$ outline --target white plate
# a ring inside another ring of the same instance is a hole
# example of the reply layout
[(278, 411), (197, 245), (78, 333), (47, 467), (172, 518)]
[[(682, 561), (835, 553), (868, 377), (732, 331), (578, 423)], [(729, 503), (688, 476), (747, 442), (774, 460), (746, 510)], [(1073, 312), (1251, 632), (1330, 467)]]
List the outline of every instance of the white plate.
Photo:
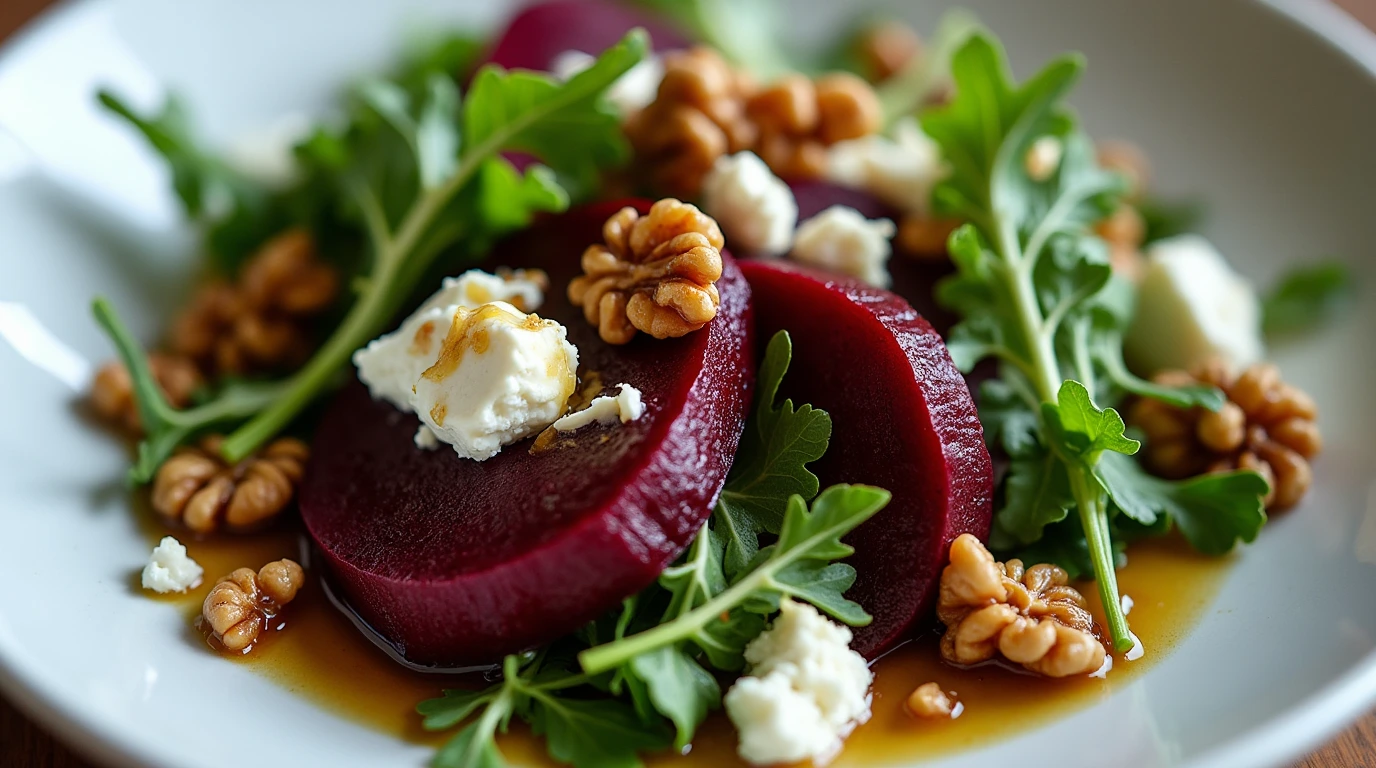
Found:
[[(349, 76), (377, 70), (406, 35), (432, 22), (492, 24), (504, 5), (499, 2), (276, 0), (86, 0), (52, 10), (0, 54), (0, 331), (14, 338), (36, 319), (74, 351), (65, 357), (39, 338), (19, 345), (50, 368), (46, 373), (5, 343), (0, 350), (0, 688), (76, 747), (104, 763), (237, 767), (246, 749), (285, 764), (348, 766), (420, 765), (428, 752), (342, 721), (238, 665), (226, 664), (188, 640), (179, 614), (136, 593), (131, 576), (148, 552), (119, 485), (127, 461), (121, 449), (89, 429), (72, 408), (87, 364), (111, 356), (85, 308), (94, 293), (110, 296), (136, 330), (150, 338), (188, 271), (192, 235), (180, 224), (162, 166), (126, 130), (95, 109), (92, 92), (105, 83), (152, 105), (165, 85), (186, 95), (207, 135), (217, 140), (262, 126), (286, 111), (323, 108)], [(1003, 37), (1022, 72), (1064, 49), (1084, 50), (1091, 68), (1075, 99), (1093, 133), (1136, 138), (1150, 151), (1161, 191), (1201, 197), (1210, 203), (1208, 234), (1259, 283), (1267, 283), (1289, 263), (1331, 254), (1349, 260), (1368, 288), (1376, 285), (1376, 39), (1324, 3), (1173, 0), (975, 0), (969, 4)], [(1214, 608), (1168, 660), (1098, 706), (992, 747), (946, 758), (942, 764), (1002, 766), (1042, 754), (1062, 766), (1258, 766), (1285, 762), (1323, 740), (1376, 701), (1376, 475), (1373, 336), (1376, 306), (1366, 289), (1359, 311), (1342, 327), (1278, 354), (1288, 376), (1321, 402), (1327, 451), (1317, 467), (1317, 487), (1301, 510), (1276, 519), (1230, 572)], [(836, 26), (841, 3), (816, 2), (796, 19), (800, 38), (819, 38)], [(928, 29), (940, 10), (935, 3), (891, 1), (883, 4)]]

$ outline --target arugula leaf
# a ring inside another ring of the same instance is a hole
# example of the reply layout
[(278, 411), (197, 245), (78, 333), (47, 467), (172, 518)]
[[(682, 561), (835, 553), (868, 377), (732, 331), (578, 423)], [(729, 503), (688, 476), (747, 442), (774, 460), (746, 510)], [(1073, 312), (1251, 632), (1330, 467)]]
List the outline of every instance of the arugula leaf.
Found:
[(1263, 330), (1269, 338), (1311, 331), (1330, 323), (1352, 304), (1356, 294), (1356, 281), (1348, 267), (1340, 262), (1327, 262), (1295, 269), (1283, 277), (1263, 301)]
[(1009, 380), (993, 378), (981, 383), (979, 393), (979, 411), (984, 428), (985, 440), (991, 448), (998, 446), (1013, 459), (1030, 457), (1041, 452), (1038, 437), (1040, 428), (1037, 413), (1027, 401), (1033, 396), (1019, 394)]
[(1003, 502), (995, 516), (991, 542), (996, 549), (1007, 549), (1035, 542), (1041, 538), (1046, 527), (1065, 519), (1075, 504), (1064, 463), (1052, 452), (1043, 450), (1038, 455), (1015, 458), (1010, 462), (1002, 495)]
[(1161, 516), (1178, 526), (1195, 550), (1210, 555), (1226, 554), (1239, 542), (1253, 542), (1267, 519), (1263, 500), (1269, 489), (1266, 480), (1255, 471), (1242, 471), (1203, 475), (1183, 481), (1169, 481), (1146, 474), (1135, 461), (1126, 456), (1109, 454), (1098, 464), (1097, 475), (1109, 492), (1114, 503), (1122, 512), (1143, 525), (1155, 525)]
[[(891, 497), (887, 491), (867, 486), (835, 485), (822, 492), (808, 509), (804, 501), (796, 496), (790, 501), (777, 543), (760, 550), (746, 571), (738, 575), (726, 590), (682, 615), (645, 632), (584, 651), (578, 657), (586, 674), (599, 674), (621, 666), (636, 656), (689, 639), (727, 616), (728, 622), (736, 609), (765, 616), (775, 611), (782, 596), (819, 599), (818, 608), (841, 620), (863, 625), (870, 618), (856, 605), (839, 594), (848, 584), (842, 570), (823, 573), (816, 565), (847, 556), (854, 550), (840, 541), (842, 537), (883, 508)], [(844, 564), (837, 564), (840, 569), (851, 568)]]
[(634, 657), (628, 664), (636, 679), (644, 683), (655, 710), (667, 717), (675, 725), (676, 735), (673, 744), (675, 749), (682, 749), (690, 743), (699, 725), (706, 719), (708, 712), (720, 708), (722, 691), (714, 675), (702, 666), (684, 645), (669, 645)]
[[(976, 33), (956, 54), (951, 65), (957, 93), (952, 103), (923, 115), (923, 129), (939, 144), (952, 172), (933, 192), (936, 210), (970, 222), (951, 236), (949, 247), (958, 273), (938, 286), (937, 299), (963, 316), (950, 335), (953, 357), (967, 371), (984, 357), (998, 358), (1000, 378), (1037, 415), (1037, 442), (1050, 452), (1035, 452), (1025, 431), (1017, 439), (1023, 462), (1003, 490), (1004, 503), (995, 527), (1007, 540), (1024, 540), (1063, 516), (1064, 489), (1073, 499), (1092, 559), (1115, 648), (1126, 650), (1132, 642), (1118, 602), (1107, 494), (1093, 479), (1093, 466), (1104, 451), (1136, 452), (1138, 444), (1124, 436), (1121, 416), (1092, 403), (1101, 366), (1090, 353), (1096, 315), (1120, 316), (1122, 301), (1106, 294), (1112, 283), (1105, 247), (1088, 229), (1116, 206), (1125, 180), (1097, 166), (1092, 147), (1062, 103), (1084, 66), (1080, 56), (1062, 56), (1019, 86), (1012, 81), (1001, 49), (990, 36)], [(1023, 161), (1032, 144), (1044, 136), (1060, 141), (1064, 150), (1058, 168), (1045, 179), (1031, 179)], [(1007, 424), (1014, 401), (1005, 395), (998, 420)], [(1028, 463), (1035, 457), (1054, 457), (1061, 467)]]
[(535, 733), (546, 736), (548, 753), (556, 760), (580, 768), (635, 768), (641, 765), (637, 752), (665, 749), (670, 739), (661, 722), (643, 722), (632, 705), (613, 699), (564, 698), (559, 692), (594, 684), (589, 677), (555, 667), (549, 663), (554, 656), (548, 649), (530, 657), (507, 656), (503, 663), (503, 680), (481, 691), (445, 690), (441, 697), (421, 702), (416, 709), (424, 718), (421, 725), (427, 730), (446, 730), (478, 716), (460, 730), (438, 751), (430, 764), (435, 768), (505, 768), (506, 763), (495, 743), (496, 733), (505, 731), (512, 716), (518, 716), (530, 723)]
[(1066, 457), (1075, 457), (1089, 465), (1094, 465), (1106, 450), (1132, 456), (1140, 449), (1140, 442), (1125, 436), (1125, 422), (1115, 410), (1098, 408), (1092, 401), (1086, 387), (1078, 381), (1068, 380), (1061, 385), (1056, 404), (1042, 403), (1043, 418), (1048, 435), (1056, 451)]
[(786, 331), (780, 331), (770, 340), (757, 374), (758, 389), (751, 415), (746, 425), (732, 471), (714, 509), (713, 520), (727, 542), (725, 561), (726, 574), (735, 575), (746, 567), (758, 550), (757, 536), (762, 531), (778, 534), (789, 498), (795, 494), (811, 500), (817, 493), (820, 481), (805, 465), (821, 458), (827, 448), (832, 426), (829, 414), (806, 404), (795, 407), (789, 398), (776, 405), (779, 387), (791, 361), (791, 339)]
[[(601, 103), (600, 94), (645, 55), (649, 42), (644, 30), (633, 30), (619, 43), (603, 53), (593, 65), (564, 84), (532, 72), (508, 72), (490, 66), (480, 71), (461, 105), (454, 85), (441, 77), (426, 77), (423, 92), (415, 96), (399, 85), (364, 85), (351, 123), (340, 135), (319, 130), (300, 152), (334, 185), (334, 199), (349, 199), (348, 209), (361, 222), (370, 242), (371, 264), (358, 297), (333, 333), (302, 368), (271, 390), (272, 397), (211, 403), (177, 412), (160, 399), (145, 365), (129, 365), (147, 434), (131, 478), (145, 483), (178, 444), (211, 426), (239, 423), (222, 444), (226, 460), (240, 461), (282, 430), (336, 378), (354, 350), (383, 330), (442, 252), (454, 247), (465, 253), (526, 222), (538, 210), (561, 210), (569, 201), (545, 170), (533, 168), (523, 175), (500, 167), (502, 151), (531, 151), (557, 173), (576, 179), (588, 177), (599, 164), (625, 157), (625, 141), (615, 116)], [(109, 307), (98, 302), (95, 311), (107, 330), (118, 325)], [(141, 357), (136, 347), (116, 340), (123, 357)]]
[(636, 716), (633, 710), (622, 702), (604, 699), (582, 700), (556, 697), (536, 690), (531, 690), (532, 703), (529, 720), (534, 734), (546, 736), (548, 753), (557, 761), (580, 768), (637, 768), (642, 765), (638, 752), (660, 750), (667, 747), (668, 740), (662, 728), (648, 728)]

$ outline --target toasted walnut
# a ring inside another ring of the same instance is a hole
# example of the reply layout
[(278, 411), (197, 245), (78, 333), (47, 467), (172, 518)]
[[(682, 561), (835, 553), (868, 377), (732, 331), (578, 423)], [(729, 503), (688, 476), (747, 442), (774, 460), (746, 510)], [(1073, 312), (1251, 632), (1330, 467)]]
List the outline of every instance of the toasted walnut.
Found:
[(922, 40), (913, 28), (899, 21), (889, 20), (881, 23), (873, 24), (861, 31), (854, 42), (854, 52), (866, 77), (872, 82), (880, 82), (894, 75), (916, 57), (921, 56), (923, 52)]
[(960, 225), (960, 220), (937, 217), (916, 213), (908, 213), (900, 221), (895, 241), (900, 252), (922, 260), (944, 260), (948, 258), (947, 244), (950, 236)]
[(827, 146), (840, 141), (866, 136), (878, 130), (882, 120), (882, 109), (872, 87), (854, 75), (839, 73), (824, 76), (814, 82), (801, 75), (785, 76), (751, 97), (746, 104), (746, 112), (759, 128), (760, 135), (757, 153), (777, 175), (790, 179), (809, 179), (822, 177), (827, 169)]
[(284, 606), (291, 602), (304, 584), (304, 571), (300, 565), (288, 558), (266, 564), (256, 573), (250, 568), (239, 568), (219, 580), (207, 595), (202, 605), (202, 620), (214, 638), (226, 651), (247, 653), (265, 628), (268, 620), (276, 616)]
[(1309, 460), (1320, 453), (1322, 446), (1315, 403), (1306, 393), (1282, 381), (1279, 370), (1271, 363), (1257, 363), (1234, 377), (1221, 361), (1212, 361), (1189, 371), (1168, 371), (1157, 374), (1156, 382), (1170, 386), (1205, 383), (1220, 387), (1229, 399), (1217, 413), (1200, 408), (1180, 409), (1146, 397), (1135, 402), (1129, 413), (1129, 422), (1147, 435), (1146, 462), (1151, 471), (1169, 478), (1184, 478), (1207, 472), (1223, 472), (1249, 468), (1262, 474), (1272, 486), (1266, 503), (1269, 509), (1285, 509), (1299, 502), (1313, 482)]
[(957, 714), (958, 697), (954, 691), (950, 692), (945, 691), (935, 682), (927, 682), (915, 689), (906, 700), (907, 709), (914, 715), (921, 718), (934, 719), (949, 719)]
[[(133, 435), (142, 434), (142, 428), (133, 390), (133, 383), (128, 371), (121, 361), (109, 361), (99, 369), (93, 378), (89, 395), (91, 406), (98, 416)], [(169, 404), (177, 409), (188, 404), (192, 396), (204, 383), (201, 373), (190, 359), (180, 356), (154, 352), (148, 356), (149, 367), (163, 395)]]
[(244, 267), (237, 285), (218, 280), (203, 286), (173, 323), (169, 346), (178, 353), (190, 357), (207, 370), (218, 374), (240, 374), (287, 369), (303, 361), (310, 354), (309, 320), (330, 305), (338, 291), (338, 278), (334, 269), (316, 259), (312, 237), (304, 230), (290, 230), (265, 243)]
[(623, 208), (606, 221), (603, 228), (604, 244), (590, 245), (581, 258), (584, 274), (569, 282), (568, 296), (574, 304), (582, 306), (588, 322), (597, 327), (602, 340), (612, 344), (627, 344), (638, 330), (660, 339), (682, 336), (699, 329), (715, 317), (721, 299), (714, 282), (721, 277), (724, 239), (716, 222), (693, 206), (668, 197), (655, 203), (643, 218), (634, 208)]
[(1103, 665), (1107, 652), (1083, 596), (1068, 584), (1068, 574), (1056, 565), (1040, 564), (1025, 569), (1019, 559), (999, 564), (975, 536), (963, 534), (951, 544), (949, 564), (942, 573), (937, 614), (947, 628), (941, 643), (943, 657), (950, 662), (967, 665), (986, 661), (998, 655), (1031, 671), (1053, 678), (1092, 673)]
[(278, 438), (260, 452), (232, 466), (227, 464), (220, 456), (221, 437), (206, 438), (198, 447), (184, 447), (162, 464), (155, 477), (152, 493), (152, 507), (165, 518), (180, 522), (193, 531), (206, 532), (223, 528), (231, 530), (250, 529), (276, 516), (288, 506), (303, 475), (309, 449), (302, 441), (291, 438)]
[(648, 170), (651, 182), (661, 189), (684, 196), (696, 196), (702, 180), (719, 156), (753, 147), (756, 139), (756, 128), (744, 115), (745, 98), (753, 87), (746, 76), (736, 71), (713, 49), (699, 47), (665, 54), (664, 60), (665, 73), (653, 103), (626, 119), (625, 132), (637, 154), (639, 164)]

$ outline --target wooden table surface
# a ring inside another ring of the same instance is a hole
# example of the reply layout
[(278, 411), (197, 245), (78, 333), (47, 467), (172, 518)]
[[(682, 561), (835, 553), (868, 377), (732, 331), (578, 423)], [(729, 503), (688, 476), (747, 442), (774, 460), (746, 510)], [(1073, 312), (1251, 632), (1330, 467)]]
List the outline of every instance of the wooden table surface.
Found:
[[(95, 768), (55, 740), (6, 701), (0, 697), (0, 766), (7, 768)], [(1329, 744), (1298, 763), (1294, 768), (1376, 768), (1376, 711), (1365, 717)], [(0, 0), (0, 41), (6, 37), (53, 0)], [(1376, 28), (1376, 0), (1334, 0), (1371, 28)]]

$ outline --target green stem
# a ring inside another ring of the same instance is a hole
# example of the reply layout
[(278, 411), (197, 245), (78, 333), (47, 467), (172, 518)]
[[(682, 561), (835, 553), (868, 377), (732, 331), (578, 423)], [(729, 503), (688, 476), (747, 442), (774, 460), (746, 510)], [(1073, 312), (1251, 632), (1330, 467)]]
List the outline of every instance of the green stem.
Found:
[(1087, 476), (1089, 472), (1079, 463), (1067, 462), (1067, 470), (1073, 495), (1075, 496), (1082, 525), (1095, 571), (1099, 594), (1109, 626), (1113, 649), (1119, 652), (1125, 652), (1133, 647), (1126, 616), (1122, 612), (1110, 539), (1105, 494), (1095, 481)]
[[(1036, 395), (1043, 402), (1056, 404), (1063, 377), (1054, 346), (1054, 328), (1049, 328), (1049, 318), (1044, 316), (1033, 284), (1033, 273), (1038, 253), (1021, 251), (1016, 233), (1003, 217), (995, 214), (998, 237), (996, 245), (1001, 251), (1004, 274), (1023, 332)], [(1094, 470), (1076, 461), (1065, 461), (1081, 522), (1088, 544), (1100, 595), (1115, 650), (1122, 652), (1132, 647), (1126, 616), (1122, 612), (1111, 545), (1106, 500), (1096, 481), (1087, 475)], [(1080, 370), (1084, 385), (1091, 393), (1095, 390), (1091, 370)]]

